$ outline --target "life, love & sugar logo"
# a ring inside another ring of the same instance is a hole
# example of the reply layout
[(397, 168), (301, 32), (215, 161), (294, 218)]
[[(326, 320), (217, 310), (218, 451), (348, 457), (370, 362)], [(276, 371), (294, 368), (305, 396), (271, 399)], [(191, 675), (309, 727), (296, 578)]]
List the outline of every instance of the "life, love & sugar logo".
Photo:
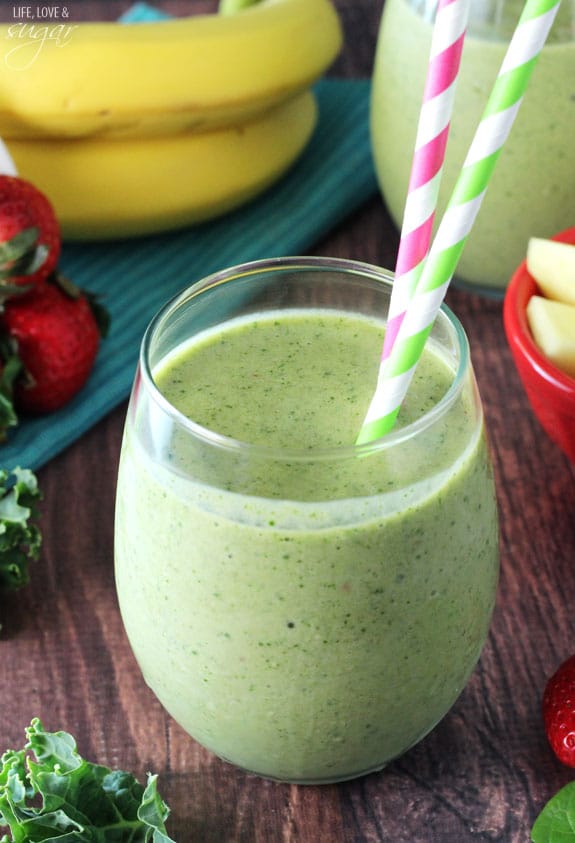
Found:
[(51, 5), (39, 4), (35, 5), (13, 5), (11, 22), (4, 26), (4, 36), (5, 42), (2, 47), (3, 62), (9, 69), (23, 71), (29, 68), (48, 45), (57, 48), (65, 47), (77, 26), (68, 22), (70, 14), (68, 7)]

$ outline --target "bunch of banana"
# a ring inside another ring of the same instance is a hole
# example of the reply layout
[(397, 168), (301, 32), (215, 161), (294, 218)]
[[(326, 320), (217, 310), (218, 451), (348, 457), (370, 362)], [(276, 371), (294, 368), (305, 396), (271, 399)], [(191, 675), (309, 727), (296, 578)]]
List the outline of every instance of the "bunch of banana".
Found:
[(318, 115), (310, 86), (323, 74), (339, 52), (342, 30), (331, 0), (249, 0), (254, 5), (232, 14), (207, 14), (140, 24), (95, 23), (7, 24), (0, 26), (0, 131), (21, 176), (32, 181), (52, 199), (67, 239), (130, 236), (163, 230), (211, 218), (241, 204), (274, 182), (295, 160), (311, 136)]
[(103, 141), (91, 138), (71, 140), (20, 140), (11, 142), (10, 149), (19, 174), (31, 181), (52, 200), (65, 237), (70, 240), (128, 237), (168, 230), (214, 218), (248, 201), (273, 183), (299, 154), (310, 136), (316, 119), (316, 104), (313, 94), (307, 91), (240, 126), (222, 127), (211, 132), (181, 133), (136, 140)]

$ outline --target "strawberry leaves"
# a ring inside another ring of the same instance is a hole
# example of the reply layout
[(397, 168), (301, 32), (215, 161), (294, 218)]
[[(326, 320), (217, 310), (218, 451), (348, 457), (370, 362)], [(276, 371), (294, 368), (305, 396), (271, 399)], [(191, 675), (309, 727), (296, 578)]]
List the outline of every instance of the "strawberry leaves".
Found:
[(56, 269), (61, 251), (61, 237), (59, 224), (53, 207), (47, 197), (31, 183), (19, 177), (0, 174), (0, 279), (9, 274), (11, 283), (18, 285), (34, 285), (47, 279)]
[(17, 348), (13, 340), (0, 332), (0, 444), (6, 437), (6, 433), (9, 428), (17, 426), (18, 422), (18, 417), (14, 407), (13, 399), (14, 393), (14, 385), (23, 372), (23, 364), (17, 352)]
[(107, 336), (110, 326), (111, 321), (109, 312), (105, 306), (103, 305), (99, 296), (91, 291), (79, 287), (70, 279), (59, 272), (52, 277), (51, 281), (55, 284), (71, 299), (77, 299), (83, 296), (87, 301), (98, 328), (99, 334), (102, 339)]
[[(48, 254), (48, 248), (38, 243), (40, 233), (37, 227), (30, 227), (21, 231), (8, 240), (0, 243), (0, 281), (4, 282), (12, 278), (33, 276), (47, 260)], [(12, 289), (19, 287), (15, 283)], [(8, 288), (4, 286), (4, 291)]]

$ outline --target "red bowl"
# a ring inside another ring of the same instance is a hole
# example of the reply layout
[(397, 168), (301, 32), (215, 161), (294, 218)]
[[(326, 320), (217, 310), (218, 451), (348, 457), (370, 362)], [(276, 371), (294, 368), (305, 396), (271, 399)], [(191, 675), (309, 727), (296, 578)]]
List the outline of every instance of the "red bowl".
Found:
[[(532, 295), (540, 293), (536, 282), (527, 270), (524, 260), (513, 275), (506, 291), (503, 307), (503, 317), (505, 332), (520, 378), (535, 415), (549, 436), (563, 451), (571, 461), (575, 463), (575, 379), (564, 373), (549, 361), (534, 343), (528, 324), (526, 314), (527, 304)], [(552, 238), (564, 242), (575, 243), (575, 227), (571, 227)]]

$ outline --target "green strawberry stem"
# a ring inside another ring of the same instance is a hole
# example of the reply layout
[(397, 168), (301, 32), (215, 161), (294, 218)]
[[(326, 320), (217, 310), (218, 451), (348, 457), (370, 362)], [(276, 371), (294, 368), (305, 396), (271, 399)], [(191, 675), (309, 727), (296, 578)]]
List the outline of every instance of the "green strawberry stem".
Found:
[(37, 244), (40, 233), (38, 227), (31, 227), (21, 231), (8, 240), (0, 243), (0, 283), (15, 277), (31, 275), (38, 270), (48, 257), (48, 250), (46, 246)]
[(13, 404), (14, 384), (23, 371), (23, 364), (17, 352), (16, 345), (9, 337), (0, 335), (0, 443), (5, 440), (8, 428), (17, 426), (19, 420)]
[(49, 279), (50, 283), (56, 284), (67, 295), (71, 298), (75, 299), (83, 295), (87, 300), (97, 324), (101, 338), (105, 338), (108, 333), (111, 320), (109, 312), (101, 302), (98, 296), (94, 293), (90, 291), (79, 287), (70, 279), (58, 272)]

